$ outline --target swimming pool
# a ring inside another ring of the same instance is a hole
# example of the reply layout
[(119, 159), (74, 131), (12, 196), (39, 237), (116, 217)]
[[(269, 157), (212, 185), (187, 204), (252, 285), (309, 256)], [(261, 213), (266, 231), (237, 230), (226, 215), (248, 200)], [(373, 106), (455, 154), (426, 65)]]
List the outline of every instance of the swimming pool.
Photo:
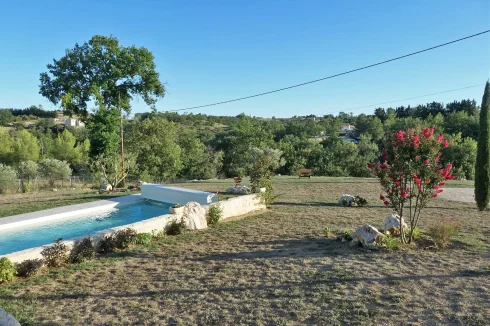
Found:
[(3, 255), (31, 248), (53, 243), (55, 239), (62, 238), (66, 240), (90, 235), (100, 231), (123, 225), (130, 224), (162, 215), (169, 214), (169, 208), (172, 204), (147, 200), (141, 200), (133, 203), (109, 209), (104, 209), (97, 213), (93, 213), (82, 215), (76, 215), (75, 211), (73, 216), (69, 218), (65, 218), (61, 220), (23, 226), (0, 231), (0, 255)]

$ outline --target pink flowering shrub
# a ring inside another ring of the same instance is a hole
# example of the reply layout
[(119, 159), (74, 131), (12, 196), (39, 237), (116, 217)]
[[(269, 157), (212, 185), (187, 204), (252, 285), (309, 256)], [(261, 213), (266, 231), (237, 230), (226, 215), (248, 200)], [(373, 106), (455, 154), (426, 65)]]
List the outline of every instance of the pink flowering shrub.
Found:
[(455, 179), (450, 172), (452, 168), (452, 164), (443, 167), (439, 161), (442, 149), (449, 146), (449, 142), (445, 140), (443, 135), (434, 136), (434, 128), (423, 128), (422, 130), (418, 129), (404, 131), (400, 130), (389, 137), (382, 152), (382, 163), (372, 163), (368, 165), (372, 173), (378, 177), (385, 194), (381, 194), (380, 198), (386, 206), (391, 207), (400, 217), (402, 222), (406, 222), (410, 226), (408, 236), (403, 229), (401, 233), (402, 243), (410, 243), (413, 239), (413, 232), (419, 221), (420, 213), (430, 200), (437, 197), (442, 191), (441, 187), (445, 185), (447, 180)]

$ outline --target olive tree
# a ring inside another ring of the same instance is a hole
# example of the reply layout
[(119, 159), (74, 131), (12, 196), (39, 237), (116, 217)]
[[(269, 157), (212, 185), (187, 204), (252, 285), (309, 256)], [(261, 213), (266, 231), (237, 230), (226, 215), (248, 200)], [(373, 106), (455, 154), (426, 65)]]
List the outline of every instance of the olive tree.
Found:
[(38, 169), (39, 175), (49, 180), (50, 186), (54, 186), (55, 182), (59, 180), (65, 179), (71, 176), (72, 172), (67, 162), (54, 159), (44, 159), (39, 163), (39, 167)]
[(17, 175), (14, 169), (11, 167), (4, 164), (0, 163), (0, 193), (3, 193), (16, 187), (17, 183)]

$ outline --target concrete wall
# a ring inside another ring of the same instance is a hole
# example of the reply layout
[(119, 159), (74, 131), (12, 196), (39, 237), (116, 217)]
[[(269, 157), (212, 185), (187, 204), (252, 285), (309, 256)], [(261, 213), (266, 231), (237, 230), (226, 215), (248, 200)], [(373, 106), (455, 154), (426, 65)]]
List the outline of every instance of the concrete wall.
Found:
[[(180, 217), (179, 215), (167, 214), (138, 222), (100, 231), (90, 236), (92, 241), (97, 248), (99, 240), (105, 236), (127, 228), (131, 228), (135, 230), (139, 233), (145, 232), (150, 233), (154, 230), (158, 231), (163, 230), (174, 220)], [(223, 219), (246, 214), (255, 211), (265, 209), (265, 205), (261, 202), (260, 197), (256, 194), (251, 194), (232, 198), (210, 205), (220, 205), (223, 211)], [(8, 254), (4, 256), (10, 259), (13, 263), (18, 263), (28, 259), (33, 259), (42, 258), (41, 251), (45, 248), (52, 245), (46, 245)], [(81, 237), (62, 241), (70, 249), (79, 241), (85, 237)], [(206, 209), (210, 206), (204, 206)]]

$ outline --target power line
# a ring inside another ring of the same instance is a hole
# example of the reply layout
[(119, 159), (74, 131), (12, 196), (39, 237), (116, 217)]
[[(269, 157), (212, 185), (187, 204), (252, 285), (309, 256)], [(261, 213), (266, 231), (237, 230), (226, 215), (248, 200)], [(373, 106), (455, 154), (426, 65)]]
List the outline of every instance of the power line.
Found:
[(350, 112), (361, 109), (388, 104), (405, 101), (415, 99), (421, 98), (429, 96), (442, 94), (445, 93), (453, 92), (466, 89), (473, 88), (485, 85), (486, 84), (475, 84), (477, 85), (468, 86), (460, 88), (443, 91), (440, 92), (423, 95), (413, 97), (386, 102), (375, 104), (365, 106), (357, 107), (352, 109), (346, 110), (342, 110), (324, 113), (326, 114), (330, 114), (344, 112)]
[(261, 96), (286, 90), (299, 87), (333, 78), (373, 67), (408, 57), (425, 52), (438, 48), (462, 41), (468, 39), (490, 32), (490, 30), (486, 30), (481, 32), (458, 39), (448, 42), (434, 46), (421, 50), (397, 57), (376, 63), (344, 72), (332, 75), (318, 79), (294, 85), (265, 92), (252, 95), (229, 100), (202, 105), (180, 109), (165, 111), (168, 112), (173, 112), (189, 110), (206, 107), (219, 105), (243, 100)]

